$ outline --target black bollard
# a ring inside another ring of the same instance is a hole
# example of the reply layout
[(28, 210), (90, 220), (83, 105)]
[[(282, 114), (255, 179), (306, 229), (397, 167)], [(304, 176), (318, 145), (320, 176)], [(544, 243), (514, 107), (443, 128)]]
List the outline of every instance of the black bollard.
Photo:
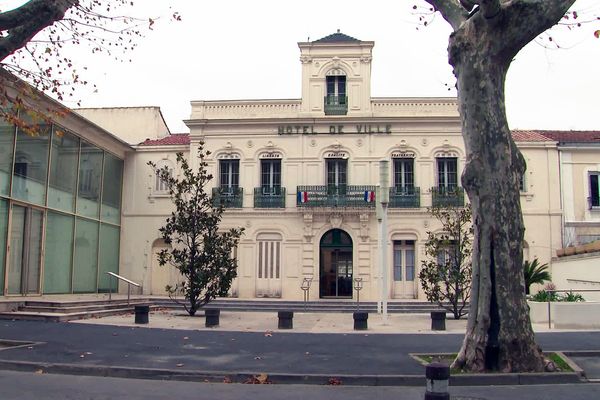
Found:
[(353, 313), (354, 325), (354, 330), (367, 330), (368, 328), (368, 313), (366, 312), (355, 312)]
[(429, 314), (431, 314), (431, 330), (438, 331), (442, 331), (446, 330), (446, 312), (444, 311), (433, 311)]
[(448, 391), (450, 373), (450, 369), (448, 365), (441, 363), (434, 362), (426, 366), (426, 388), (424, 400), (450, 400), (450, 395)]
[(135, 323), (138, 324), (148, 324), (149, 322), (149, 311), (150, 307), (147, 305), (137, 305), (134, 307), (135, 315)]
[(279, 311), (278, 314), (278, 329), (293, 329), (293, 311)]
[(207, 327), (212, 327), (219, 326), (220, 309), (212, 309), (208, 308), (210, 309), (205, 309), (205, 318), (206, 316), (205, 325)]

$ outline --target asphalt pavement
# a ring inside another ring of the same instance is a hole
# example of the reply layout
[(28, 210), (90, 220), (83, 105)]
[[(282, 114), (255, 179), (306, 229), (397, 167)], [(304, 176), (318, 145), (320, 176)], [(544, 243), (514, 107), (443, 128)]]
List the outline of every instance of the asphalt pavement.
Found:
[[(247, 332), (203, 329), (148, 328), (87, 323), (50, 323), (27, 321), (0, 321), (0, 339), (29, 342), (17, 347), (4, 347), (0, 352), (0, 369), (61, 373), (66, 374), (164, 379), (226, 381), (243, 381), (249, 376), (264, 374), (275, 383), (305, 382), (316, 383), (331, 379), (370, 385), (413, 385), (422, 383), (425, 367), (411, 357), (410, 353), (453, 353), (459, 349), (464, 334), (456, 333), (393, 333), (379, 334), (368, 331), (348, 333), (306, 333), (272, 330), (264, 330)], [(600, 331), (580, 332), (537, 332), (537, 340), (545, 351), (600, 351)], [(197, 318), (199, 327), (203, 319)]]

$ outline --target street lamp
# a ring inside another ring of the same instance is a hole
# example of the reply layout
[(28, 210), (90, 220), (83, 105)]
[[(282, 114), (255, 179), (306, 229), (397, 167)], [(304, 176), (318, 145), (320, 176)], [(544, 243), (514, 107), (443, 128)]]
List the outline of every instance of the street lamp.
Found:
[(377, 219), (381, 221), (380, 226), (380, 254), (381, 292), (381, 296), (383, 319), (383, 323), (387, 325), (388, 314), (387, 309), (388, 287), (387, 256), (387, 209), (389, 202), (389, 189), (388, 185), (389, 179), (389, 160), (381, 160), (379, 166), (380, 174), (379, 197), (377, 201), (380, 205), (379, 210), (380, 218)]

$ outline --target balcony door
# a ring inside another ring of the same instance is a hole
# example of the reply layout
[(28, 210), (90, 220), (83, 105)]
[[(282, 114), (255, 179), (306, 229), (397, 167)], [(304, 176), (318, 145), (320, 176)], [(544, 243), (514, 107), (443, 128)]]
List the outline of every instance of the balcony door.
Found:
[(393, 268), (392, 272), (393, 276), (393, 298), (415, 298), (415, 240), (398, 240), (393, 242)]
[(10, 295), (15, 295), (40, 294), (40, 287), (42, 252), (42, 242), (44, 211), (36, 208), (17, 204), (12, 204), (11, 209), (10, 234), (6, 293)]
[(281, 194), (281, 160), (276, 159), (274, 160), (261, 160), (261, 187), (262, 195), (267, 196), (271, 195), (272, 196)]
[(347, 179), (347, 159), (337, 158), (332, 158), (330, 159), (326, 159), (327, 176), (326, 178), (327, 182), (328, 194), (331, 195), (346, 195)]
[(334, 229), (327, 232), (322, 238), (320, 244), (320, 298), (352, 298), (353, 288), (353, 247), (351, 237), (345, 232), (339, 229)]

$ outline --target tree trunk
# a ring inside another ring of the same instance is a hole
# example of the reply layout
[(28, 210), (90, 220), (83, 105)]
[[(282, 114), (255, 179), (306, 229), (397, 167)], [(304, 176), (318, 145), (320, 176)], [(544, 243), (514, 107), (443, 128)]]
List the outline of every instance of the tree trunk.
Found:
[(503, 51), (493, 46), (502, 40), (490, 38), (486, 27), (472, 23), (470, 29), (455, 32), (450, 39), (450, 60), (457, 78), (459, 102), (467, 159), (461, 181), (471, 201), (475, 228), (472, 259), (473, 275), (470, 308), (466, 335), (454, 366), (473, 371), (498, 370), (506, 372), (521, 371), (542, 371), (544, 366), (542, 353), (535, 341), (529, 317), (529, 311), (524, 294), (524, 278), (522, 266), (522, 245), (524, 230), (518, 186), (519, 178), (525, 171), (525, 161), (512, 139), (505, 115), (504, 92), (505, 77), (512, 57), (507, 60), (498, 55)]

